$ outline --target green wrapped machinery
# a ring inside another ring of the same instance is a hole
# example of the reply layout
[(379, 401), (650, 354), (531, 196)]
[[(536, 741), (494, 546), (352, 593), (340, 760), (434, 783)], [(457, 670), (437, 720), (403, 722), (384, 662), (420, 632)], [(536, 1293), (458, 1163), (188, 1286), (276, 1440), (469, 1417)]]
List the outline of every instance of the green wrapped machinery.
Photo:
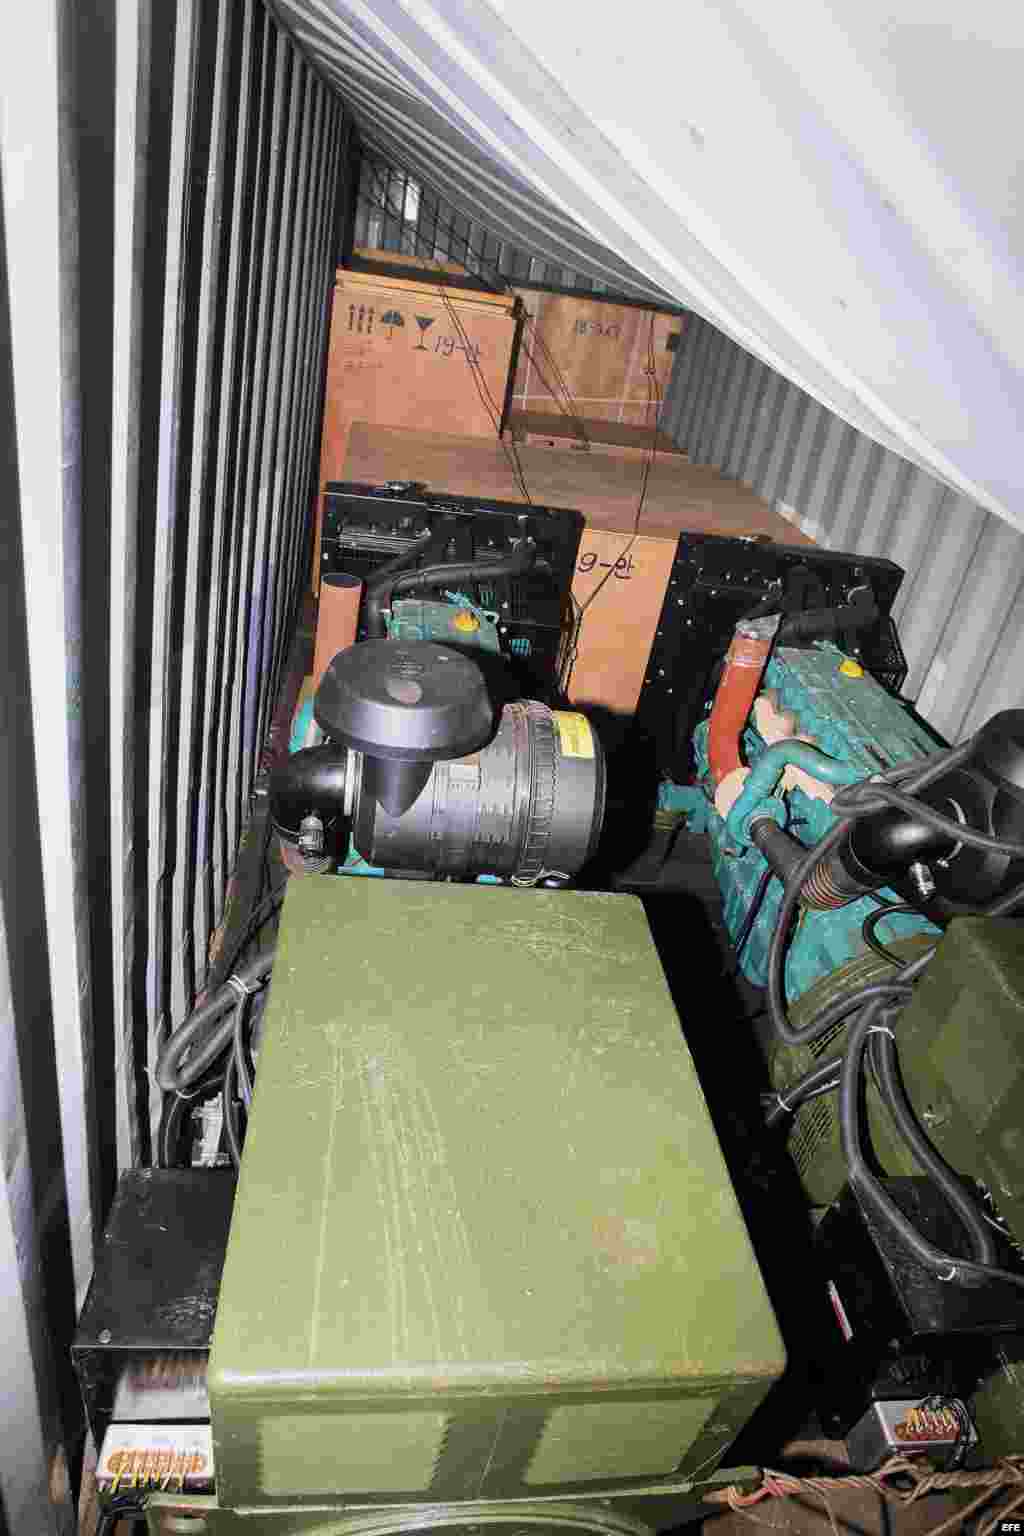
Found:
[(217, 1501), (193, 1500), (231, 1530), (232, 1511), (264, 1516), (245, 1529), (375, 1530), (499, 1521), (623, 1531), (665, 1528), (691, 1516), (729, 1445), (785, 1365), (779, 1333), (639, 900), (620, 895), (512, 890), (319, 877), (292, 882), (285, 905), (256, 1091), (219, 1303), (209, 1375)]

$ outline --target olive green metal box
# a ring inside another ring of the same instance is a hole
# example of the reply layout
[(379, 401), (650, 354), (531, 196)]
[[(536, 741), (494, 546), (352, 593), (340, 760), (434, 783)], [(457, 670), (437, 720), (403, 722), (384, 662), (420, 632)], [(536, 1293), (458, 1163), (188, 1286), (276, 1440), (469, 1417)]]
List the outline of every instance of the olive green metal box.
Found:
[(540, 1500), (673, 1487), (711, 1470), (785, 1364), (780, 1336), (639, 900), (627, 896), (321, 876), (293, 880), (287, 894), (218, 1312), (209, 1379), (220, 1508), (256, 1509)]

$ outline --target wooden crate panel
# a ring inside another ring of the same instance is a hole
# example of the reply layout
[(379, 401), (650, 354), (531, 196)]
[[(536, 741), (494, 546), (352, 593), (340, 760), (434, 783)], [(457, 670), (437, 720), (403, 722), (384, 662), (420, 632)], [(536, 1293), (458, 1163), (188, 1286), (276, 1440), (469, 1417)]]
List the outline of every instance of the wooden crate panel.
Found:
[(574, 412), (595, 421), (641, 423), (667, 389), (676, 350), (680, 343), (686, 317), (584, 297), (546, 294), (519, 289), (525, 315), (523, 338), (513, 389), (513, 407), (530, 413), (565, 415), (568, 395)]
[(582, 619), (569, 689), (570, 700), (583, 707), (596, 706), (627, 716), (635, 712), (676, 548), (676, 539), (623, 535), (587, 526), (582, 537), (572, 591), (580, 608), (593, 599)]
[[(340, 273), (334, 289), (321, 450), (320, 485), (343, 478), (350, 426), (357, 420), (433, 431), (496, 437), (500, 431), (517, 324), (517, 306), (507, 299), (458, 290), (442, 292), (427, 285), (386, 278), (376, 281), (362, 274)], [(318, 590), (320, 519), (318, 515), (313, 561), (313, 587)]]

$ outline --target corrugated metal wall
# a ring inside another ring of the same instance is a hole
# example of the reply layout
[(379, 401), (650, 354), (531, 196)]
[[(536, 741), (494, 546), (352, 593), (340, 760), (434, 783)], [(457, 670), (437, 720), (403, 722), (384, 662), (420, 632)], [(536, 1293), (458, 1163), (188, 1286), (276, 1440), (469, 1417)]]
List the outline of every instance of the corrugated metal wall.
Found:
[(157, 1041), (188, 1009), (206, 973), (208, 943), (220, 916), (304, 576), (345, 121), (341, 104), (259, 0), (53, 0), (27, 9), (0, 51), (0, 384), (3, 671), (0, 860), (0, 1117), (5, 1198), (0, 1199), (0, 1269), (6, 1293), (4, 1351), (10, 1413), (0, 1472), (3, 1515), (12, 1530), (71, 1529), (62, 1447), (73, 1445), (82, 1422), (66, 1353), (118, 1167), (150, 1155), (152, 1092), (147, 1073)]
[(907, 571), (895, 611), (910, 670), (904, 692), (950, 741), (962, 738), (997, 710), (1024, 705), (1024, 535), (855, 430), (707, 323), (692, 317), (663, 409), (663, 425), (695, 462), (710, 464), (745, 483), (825, 547), (891, 558)]
[(464, 215), (435, 190), (369, 149), (362, 154), (353, 243), (358, 247), (458, 263), (487, 283), (501, 287), (503, 283), (616, 295), (616, 290), (608, 283), (524, 249), (504, 239), (480, 223)]

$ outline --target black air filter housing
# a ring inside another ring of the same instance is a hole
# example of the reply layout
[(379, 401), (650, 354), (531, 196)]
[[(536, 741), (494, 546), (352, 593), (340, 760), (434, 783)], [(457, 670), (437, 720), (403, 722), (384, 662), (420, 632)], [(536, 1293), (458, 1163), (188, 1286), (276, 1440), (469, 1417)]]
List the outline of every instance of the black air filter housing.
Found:
[(493, 714), (483, 674), (470, 658), (433, 642), (373, 640), (349, 648), (336, 656), (325, 673), (316, 695), (315, 714), (320, 727), (333, 739), (365, 755), (364, 786), (392, 816), (401, 816), (418, 797), (435, 762), (455, 759), (481, 748), (492, 732)]

